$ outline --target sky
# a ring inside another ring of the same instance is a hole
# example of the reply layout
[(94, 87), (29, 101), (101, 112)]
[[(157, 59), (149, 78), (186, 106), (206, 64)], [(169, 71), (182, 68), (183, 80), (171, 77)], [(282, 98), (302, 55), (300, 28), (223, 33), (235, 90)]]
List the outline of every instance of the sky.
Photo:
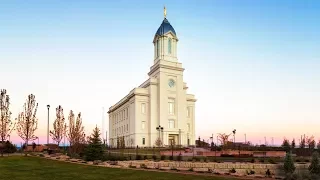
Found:
[[(269, 145), (274, 137), (274, 144), (281, 144), (284, 137), (298, 139), (301, 134), (314, 135), (316, 140), (320, 139), (320, 5), (320, 1), (266, 0), (257, 1), (251, 0), (232, 0), (220, 1), (216, 0), (186, 1), (181, 0), (137, 1), (126, 0), (110, 1), (94, 0), (90, 1), (80, 0), (66, 0), (46, 1), (36, 0), (24, 1), (12, 0), (0, 2), (0, 89), (6, 89), (11, 98), (12, 119), (16, 118), (19, 111), (21, 111), (28, 94), (34, 93), (39, 106), (37, 114), (39, 125), (36, 133), (41, 143), (46, 143), (47, 119), (47, 104), (50, 104), (50, 129), (55, 116), (55, 107), (62, 105), (66, 118), (70, 110), (82, 113), (86, 133), (90, 134), (95, 126), (101, 127), (103, 119), (108, 120), (107, 109), (148, 78), (148, 72), (153, 63), (153, 36), (163, 20), (163, 5), (167, 7), (167, 18), (175, 30), (179, 39), (178, 50), (178, 59), (185, 69), (184, 80), (188, 85), (188, 93), (196, 94), (196, 136), (207, 140), (211, 134), (224, 133), (230, 134), (233, 129), (237, 130), (236, 141), (244, 141), (244, 133), (253, 144), (264, 143), (264, 137)], [(10, 138), (15, 143), (23, 142), (14, 131)]]

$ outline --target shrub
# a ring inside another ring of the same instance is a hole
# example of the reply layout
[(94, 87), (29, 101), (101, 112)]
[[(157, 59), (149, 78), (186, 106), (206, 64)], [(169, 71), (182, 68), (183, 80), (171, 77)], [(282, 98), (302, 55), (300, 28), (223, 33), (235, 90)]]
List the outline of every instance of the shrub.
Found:
[(169, 168), (172, 170), (177, 170), (177, 168), (173, 167)]
[(264, 163), (265, 160), (264, 159), (260, 159), (259, 162)]
[(44, 157), (44, 155), (42, 154), (38, 155), (41, 157)]
[(252, 158), (250, 162), (252, 163), (255, 163), (255, 160), (253, 159)]
[(268, 163), (273, 164), (277, 164), (274, 159), (270, 158), (269, 160), (268, 158)]
[(141, 164), (140, 167), (140, 168), (147, 169), (147, 166), (145, 164)]
[(309, 165), (308, 169), (311, 174), (320, 174), (320, 168), (319, 153), (315, 151), (312, 155), (312, 158), (310, 166)]
[(142, 159), (141, 155), (137, 154), (139, 155), (136, 155), (136, 160), (142, 160)]
[(255, 174), (255, 171), (253, 170), (246, 170), (247, 175), (251, 175)]
[(191, 168), (187, 171), (193, 171), (193, 168)]
[(165, 155), (161, 155), (161, 160), (165, 160), (166, 158), (166, 156)]
[(204, 157), (203, 160), (204, 162), (208, 162), (208, 158), (206, 157)]
[(180, 154), (177, 158), (178, 161), (182, 161), (182, 156)]
[(157, 156), (155, 155), (153, 155), (152, 158), (154, 161), (157, 160)]
[(169, 159), (170, 160), (172, 161), (173, 160), (173, 156), (170, 156)]
[(146, 155), (144, 156), (144, 160), (147, 160), (148, 159)]
[(236, 173), (236, 170), (233, 168), (228, 171), (231, 173)]
[(294, 163), (292, 158), (291, 153), (287, 153), (285, 159), (284, 166), (284, 170), (286, 174), (292, 174), (295, 170), (295, 168)]
[(271, 172), (268, 168), (265, 174), (266, 174), (266, 177), (271, 177)]

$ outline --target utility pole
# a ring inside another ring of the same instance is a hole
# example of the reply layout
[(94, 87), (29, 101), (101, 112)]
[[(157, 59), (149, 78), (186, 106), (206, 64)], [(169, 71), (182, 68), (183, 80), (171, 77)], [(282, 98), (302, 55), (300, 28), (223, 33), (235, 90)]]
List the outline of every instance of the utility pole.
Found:
[(264, 137), (265, 141), (265, 146), (267, 146), (266, 137)]
[(245, 138), (245, 144), (247, 144), (246, 135), (247, 134), (244, 134)]

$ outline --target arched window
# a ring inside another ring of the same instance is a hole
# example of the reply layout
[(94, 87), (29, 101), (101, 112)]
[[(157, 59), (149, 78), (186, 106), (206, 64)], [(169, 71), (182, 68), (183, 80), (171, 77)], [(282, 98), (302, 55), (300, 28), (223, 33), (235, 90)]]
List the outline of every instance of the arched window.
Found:
[(157, 50), (156, 54), (157, 53), (156, 55), (158, 58), (159, 54), (159, 40), (157, 40), (156, 45), (156, 52)]
[(168, 41), (168, 54), (171, 54), (171, 38), (169, 38)]

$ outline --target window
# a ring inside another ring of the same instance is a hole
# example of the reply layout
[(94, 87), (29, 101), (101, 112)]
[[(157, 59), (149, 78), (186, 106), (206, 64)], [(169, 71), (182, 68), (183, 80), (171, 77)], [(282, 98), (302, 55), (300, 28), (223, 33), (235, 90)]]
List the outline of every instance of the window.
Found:
[(188, 132), (190, 132), (190, 124), (188, 122), (187, 127)]
[(160, 52), (159, 51), (159, 40), (157, 40), (156, 43), (156, 56), (158, 57)]
[(126, 112), (127, 112), (127, 119), (129, 117), (129, 113), (128, 110), (129, 111), (128, 107)]
[(144, 131), (145, 127), (145, 121), (142, 121), (142, 128)]
[(169, 38), (168, 41), (168, 54), (171, 54), (171, 38)]
[(128, 130), (128, 123), (127, 125), (127, 132)]
[(141, 105), (141, 113), (144, 114), (145, 114), (146, 109), (146, 105), (147, 104), (143, 103)]
[(174, 120), (169, 120), (169, 125), (168, 125), (170, 129), (175, 128), (175, 124)]
[(142, 138), (142, 144), (145, 145), (145, 138)]
[(169, 99), (168, 105), (168, 109), (169, 115), (174, 115), (174, 108), (175, 110), (174, 104), (174, 102), (175, 104), (174, 99)]
[(190, 117), (190, 107), (187, 107), (187, 117)]

